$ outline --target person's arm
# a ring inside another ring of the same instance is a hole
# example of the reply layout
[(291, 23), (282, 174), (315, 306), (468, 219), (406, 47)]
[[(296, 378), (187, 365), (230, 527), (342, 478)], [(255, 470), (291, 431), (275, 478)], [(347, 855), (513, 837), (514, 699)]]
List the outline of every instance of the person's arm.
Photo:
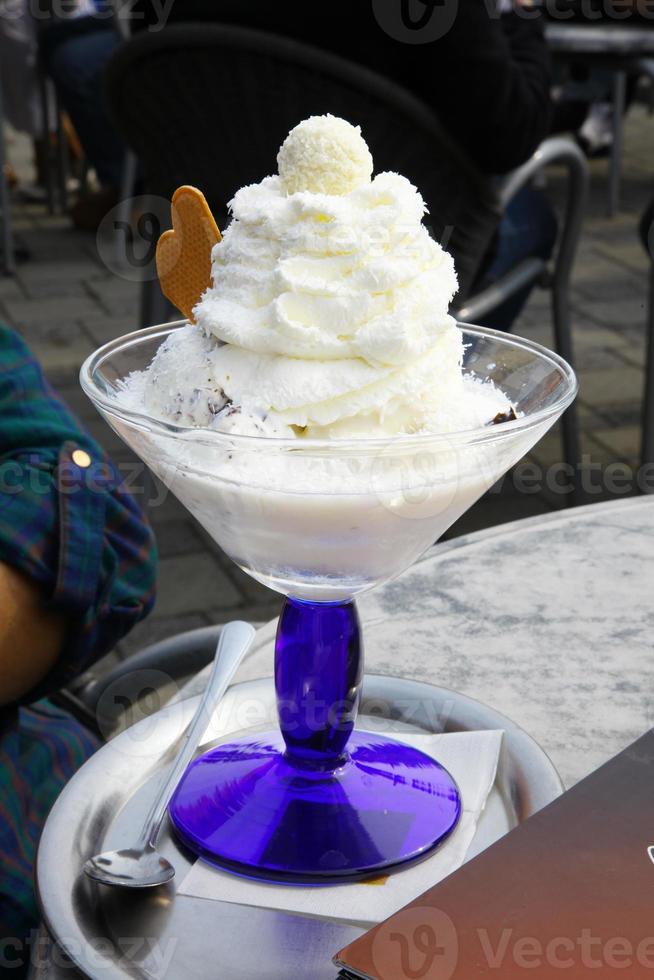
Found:
[(67, 630), (67, 619), (64, 614), (45, 607), (40, 589), (27, 576), (8, 565), (0, 563), (0, 706), (19, 700), (39, 683), (54, 667), (62, 651)]
[[(506, 173), (527, 160), (548, 134), (551, 108), (550, 88), (551, 78), (549, 53), (543, 31), (542, 17), (538, 11), (526, 7), (501, 16), (489, 16), (486, 0), (463, 0), (451, 29), (441, 40), (425, 47), (433, 50), (433, 60), (422, 59), (420, 72), (428, 92), (427, 97), (448, 130), (469, 153), (474, 163), (485, 173), (496, 174)], [(430, 70), (433, 74), (433, 86), (429, 84)]]
[(84, 430), (44, 378), (40, 368), (18, 334), (0, 325), (0, 566), (14, 570), (3, 582), (5, 602), (0, 600), (0, 704), (15, 699), (30, 702), (60, 688), (110, 649), (147, 613), (153, 604), (156, 555), (153, 534), (142, 512), (101, 448)]

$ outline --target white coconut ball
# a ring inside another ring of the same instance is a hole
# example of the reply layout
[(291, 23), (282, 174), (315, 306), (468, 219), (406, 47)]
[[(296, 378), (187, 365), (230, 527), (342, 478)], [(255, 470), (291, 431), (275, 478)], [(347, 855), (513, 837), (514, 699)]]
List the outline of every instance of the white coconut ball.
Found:
[(279, 173), (289, 194), (304, 191), (334, 195), (345, 195), (362, 185), (370, 182), (373, 169), (373, 159), (359, 128), (342, 119), (328, 114), (307, 118), (290, 131), (279, 151), (277, 159)]

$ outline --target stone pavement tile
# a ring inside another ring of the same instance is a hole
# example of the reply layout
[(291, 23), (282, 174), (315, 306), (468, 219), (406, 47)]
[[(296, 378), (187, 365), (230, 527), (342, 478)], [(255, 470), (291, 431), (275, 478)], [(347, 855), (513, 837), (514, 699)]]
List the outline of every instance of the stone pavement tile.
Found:
[[(598, 241), (595, 246), (597, 253), (615, 261), (629, 270), (641, 276), (646, 275), (650, 264), (647, 255), (639, 238), (635, 237), (633, 241), (621, 244), (619, 250), (614, 251), (610, 242), (605, 242)], [(614, 267), (613, 276), (617, 272)]]
[[(603, 257), (593, 248), (584, 255), (578, 257), (573, 268), (571, 284), (573, 290), (583, 293), (590, 293), (591, 298), (594, 294), (594, 288), (597, 282), (616, 280), (616, 267), (615, 262)], [(631, 275), (631, 271), (626, 271), (621, 273), (629, 279)]]
[[(104, 420), (90, 402), (93, 412), (85, 412), (83, 416), (85, 427), (91, 436), (115, 459), (120, 458), (123, 454), (126, 446), (122, 439), (118, 436)], [(73, 383), (66, 386), (66, 390), (73, 389)], [(76, 404), (82, 404), (77, 399)], [(87, 341), (91, 350), (92, 345)], [(82, 397), (86, 397), (82, 391)]]
[(19, 301), (25, 299), (25, 292), (23, 291), (17, 278), (5, 276), (0, 276), (0, 304), (6, 300), (13, 301)]
[(184, 614), (203, 611), (209, 608), (234, 609), (243, 604), (243, 597), (214, 558), (205, 552), (196, 553), (162, 559), (159, 564), (159, 574), (158, 597), (154, 613), (155, 616)]
[(600, 420), (599, 429), (606, 430), (609, 426), (612, 428), (626, 428), (640, 426), (642, 409), (642, 398), (618, 405), (612, 405), (604, 404), (598, 407), (597, 413)]
[[(248, 603), (236, 610), (230, 612), (223, 609), (211, 609), (206, 613), (211, 624), (223, 624), (233, 619), (242, 619), (257, 625), (263, 625), (275, 618), (280, 614), (284, 599), (281, 595), (276, 595), (270, 603), (264, 604)], [(270, 673), (274, 670), (271, 658)]]
[(580, 387), (579, 398), (591, 406), (596, 407), (603, 404), (615, 405), (633, 401), (634, 391), (640, 391), (643, 384), (643, 371), (631, 366), (626, 366), (622, 368), (609, 370), (593, 370), (584, 372), (580, 379)]
[(138, 315), (118, 316), (110, 316), (103, 311), (85, 316), (81, 319), (82, 326), (97, 346), (101, 346), (106, 343), (138, 328)]
[[(155, 528), (167, 522), (188, 519), (189, 512), (170, 491), (165, 488), (157, 479), (149, 475), (144, 499), (150, 521)], [(143, 477), (138, 477), (138, 483), (143, 482)]]
[(2, 307), (12, 324), (19, 327), (25, 324), (48, 327), (52, 323), (63, 324), (96, 314), (99, 309), (97, 301), (85, 292), (70, 296), (64, 296), (53, 300), (49, 298), (38, 300), (27, 298), (14, 300), (8, 299), (2, 301)]
[[(62, 382), (56, 384), (57, 391), (80, 420), (86, 423), (88, 427), (102, 423), (104, 436), (104, 430), (112, 431), (107, 424), (103, 422), (93, 404), (83, 391), (77, 379), (71, 382)], [(53, 373), (50, 377), (56, 377)]]
[(34, 261), (29, 261), (19, 266), (16, 275), (17, 280), (27, 287), (36, 288), (41, 282), (60, 281), (78, 283), (98, 274), (100, 266), (83, 251), (72, 261), (66, 258)]
[(134, 653), (138, 652), (151, 644), (172, 638), (180, 633), (210, 625), (210, 621), (206, 615), (201, 613), (191, 613), (193, 614), (151, 616), (136, 626), (119, 644), (117, 650), (120, 659), (124, 659)]
[(593, 434), (594, 438), (609, 448), (617, 458), (635, 461), (640, 457), (641, 437), (641, 425), (626, 426), (597, 429)]
[(36, 229), (20, 232), (19, 241), (30, 253), (30, 263), (38, 264), (42, 261), (63, 260), (74, 262), (78, 260), (86, 261), (95, 256), (95, 236), (73, 229), (68, 219), (49, 218), (47, 223), (43, 222)]
[[(642, 273), (633, 272), (623, 268), (617, 268), (615, 263), (598, 262), (598, 268), (594, 277), (589, 273), (587, 279), (580, 281), (575, 277), (572, 281), (572, 287), (575, 293), (587, 296), (592, 301), (603, 299), (628, 298), (634, 290), (643, 290), (647, 279)], [(613, 245), (614, 241), (613, 233), (610, 240)]]
[(619, 353), (626, 363), (637, 368), (642, 369), (645, 358), (645, 338), (644, 333), (639, 331), (636, 339), (630, 342), (625, 339), (624, 343), (619, 349)]
[(22, 284), (27, 297), (37, 302), (50, 301), (50, 305), (55, 309), (58, 302), (64, 298), (86, 299), (88, 295), (83, 280), (60, 278), (44, 278), (28, 282), (23, 279)]
[(618, 350), (624, 355), (624, 348), (629, 346), (630, 341), (624, 332), (610, 329), (606, 327), (600, 327), (595, 324), (580, 319), (577, 314), (573, 323), (572, 338), (575, 351), (585, 348), (598, 349), (609, 349)]
[[(134, 483), (145, 488), (145, 496), (151, 521), (157, 524), (183, 519), (188, 519), (189, 512), (176, 497), (133, 453), (129, 460), (139, 463), (143, 470), (134, 472)], [(201, 534), (201, 530), (198, 525), (198, 533)]]
[[(529, 455), (542, 467), (549, 467), (561, 462), (563, 458), (563, 452), (560, 434), (558, 428), (549, 431), (532, 449)], [(606, 446), (595, 441), (593, 433), (582, 430), (580, 434), (580, 447), (582, 456), (586, 456), (597, 462), (611, 462), (615, 457), (611, 450)]]
[(195, 523), (190, 520), (176, 520), (158, 523), (156, 529), (156, 535), (160, 557), (165, 558), (191, 553), (197, 553), (203, 551), (205, 546), (203, 538), (200, 534)]
[(551, 349), (554, 345), (553, 329), (550, 323), (535, 322), (524, 317), (522, 317), (516, 324), (512, 332), (515, 336), (521, 336), (534, 342), (538, 343)]
[[(620, 332), (625, 327), (638, 327), (645, 322), (646, 314), (646, 297), (644, 289), (625, 298), (605, 298), (590, 302), (585, 307), (584, 315), (587, 320)], [(578, 317), (580, 316), (578, 300), (575, 304), (575, 310)]]
[(576, 403), (576, 408), (580, 429), (590, 432), (602, 422), (602, 417), (597, 409), (577, 400)]
[(231, 580), (235, 583), (240, 592), (245, 596), (247, 601), (255, 604), (264, 605), (271, 603), (277, 593), (260, 583), (245, 572), (223, 553), (226, 562), (221, 562)]
[(644, 365), (645, 331), (645, 324), (643, 320), (642, 324), (634, 326), (626, 326), (620, 329), (618, 335), (623, 346), (623, 351), (630, 348), (637, 353), (639, 365)]
[(578, 344), (575, 348), (575, 367), (582, 376), (585, 371), (599, 369), (617, 369), (624, 368), (626, 362), (621, 350), (617, 351), (611, 347), (605, 347), (586, 344), (582, 345)]
[(77, 377), (81, 364), (93, 350), (93, 345), (83, 332), (81, 327), (73, 321), (64, 323), (56, 321), (49, 325), (39, 325), (14, 323), (18, 331), (28, 344), (46, 372), (58, 371), (60, 379), (67, 378), (70, 382)]
[(123, 317), (132, 317), (135, 324), (138, 316), (141, 290), (141, 284), (114, 276), (104, 276), (87, 280), (86, 285), (91, 294), (108, 314)]

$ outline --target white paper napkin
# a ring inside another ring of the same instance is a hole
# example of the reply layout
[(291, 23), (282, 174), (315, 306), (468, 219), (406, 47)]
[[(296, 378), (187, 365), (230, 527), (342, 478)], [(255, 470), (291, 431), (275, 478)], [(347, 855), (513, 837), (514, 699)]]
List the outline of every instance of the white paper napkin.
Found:
[(450, 772), (460, 787), (463, 803), (463, 810), (458, 826), (450, 838), (430, 857), (419, 864), (374, 883), (357, 883), (328, 886), (282, 886), (254, 881), (223, 872), (202, 861), (197, 860), (178, 889), (178, 894), (211, 900), (276, 909), (368, 925), (372, 925), (383, 920), (455, 870), (463, 863), (474, 836), (476, 827), (495, 779), (503, 733), (498, 730), (430, 735), (404, 733), (394, 736), (439, 760)]

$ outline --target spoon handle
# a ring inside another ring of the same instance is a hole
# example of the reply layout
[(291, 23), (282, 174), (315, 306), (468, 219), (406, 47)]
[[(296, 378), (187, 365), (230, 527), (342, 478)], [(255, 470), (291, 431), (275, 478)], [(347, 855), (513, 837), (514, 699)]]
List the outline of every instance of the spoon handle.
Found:
[(251, 644), (255, 631), (251, 625), (241, 621), (234, 621), (225, 625), (221, 633), (208, 682), (195, 714), (182, 737), (179, 751), (161, 788), (157, 795), (145, 820), (140, 841), (141, 846), (154, 848), (170, 800), (184, 771), (192, 759), (200, 739), (205, 732), (213, 711), (225, 692)]

